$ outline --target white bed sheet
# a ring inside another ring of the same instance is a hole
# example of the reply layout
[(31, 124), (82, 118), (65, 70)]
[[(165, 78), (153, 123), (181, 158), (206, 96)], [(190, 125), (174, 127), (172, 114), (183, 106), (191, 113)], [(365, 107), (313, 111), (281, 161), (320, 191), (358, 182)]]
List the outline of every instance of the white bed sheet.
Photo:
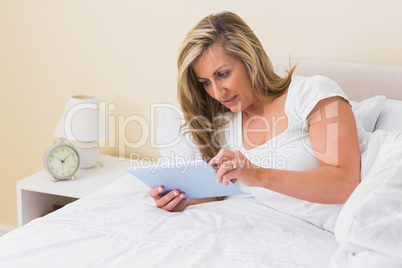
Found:
[(0, 238), (0, 267), (155, 267), (159, 266), (212, 267), (329, 267), (331, 257), (338, 248), (334, 235), (306, 222), (268, 208), (249, 196), (243, 195), (220, 201), (191, 206), (179, 213), (172, 213), (156, 208), (153, 201), (148, 195), (148, 188), (134, 177), (128, 174), (114, 183), (57, 211), (35, 220), (20, 228)]

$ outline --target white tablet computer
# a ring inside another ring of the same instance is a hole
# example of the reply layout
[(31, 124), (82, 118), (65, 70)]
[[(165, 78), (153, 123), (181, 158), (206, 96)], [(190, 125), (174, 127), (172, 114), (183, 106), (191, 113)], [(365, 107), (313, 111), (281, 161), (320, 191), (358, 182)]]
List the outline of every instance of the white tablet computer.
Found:
[(152, 188), (159, 186), (163, 186), (164, 188), (163, 195), (175, 189), (185, 193), (185, 199), (225, 196), (230, 196), (244, 193), (230, 181), (228, 186), (216, 183), (216, 171), (204, 161), (200, 160), (201, 161), (194, 161), (165, 163), (156, 165), (152, 165), (144, 167), (133, 167), (127, 169), (131, 174)]

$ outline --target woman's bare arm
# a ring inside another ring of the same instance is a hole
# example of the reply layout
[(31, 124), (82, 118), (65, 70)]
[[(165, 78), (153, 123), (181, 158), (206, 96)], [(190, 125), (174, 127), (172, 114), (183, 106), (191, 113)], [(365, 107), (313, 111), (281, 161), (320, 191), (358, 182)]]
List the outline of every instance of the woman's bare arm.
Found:
[(339, 97), (332, 97), (321, 101), (317, 104), (308, 117), (309, 125), (309, 132), (312, 148), (321, 167), (307, 171), (291, 171), (259, 168), (253, 165), (238, 151), (234, 152), (223, 150), (217, 155), (217, 159), (225, 159), (236, 160), (237, 169), (233, 170), (230, 163), (220, 167), (217, 174), (217, 181), (226, 185), (230, 179), (237, 178), (246, 185), (251, 186), (262, 187), (290, 196), (312, 202), (329, 204), (344, 203), (360, 182), (360, 155), (356, 125), (353, 113), (347, 101)]

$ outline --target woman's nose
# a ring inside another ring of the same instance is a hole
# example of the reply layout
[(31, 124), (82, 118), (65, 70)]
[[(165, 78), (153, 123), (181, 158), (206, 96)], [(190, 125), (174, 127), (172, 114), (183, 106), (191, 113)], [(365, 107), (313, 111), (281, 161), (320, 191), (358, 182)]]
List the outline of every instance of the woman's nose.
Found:
[(214, 83), (213, 86), (214, 98), (218, 100), (218, 101), (222, 100), (226, 93), (226, 89), (219, 83)]

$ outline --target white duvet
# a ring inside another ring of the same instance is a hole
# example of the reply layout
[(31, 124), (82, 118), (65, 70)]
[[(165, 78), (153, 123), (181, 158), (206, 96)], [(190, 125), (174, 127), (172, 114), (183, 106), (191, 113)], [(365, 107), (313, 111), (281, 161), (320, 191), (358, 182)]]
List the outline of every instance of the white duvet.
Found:
[(381, 267), (393, 267), (398, 268), (402, 267), (402, 132), (387, 132), (380, 130), (369, 135), (367, 142), (367, 149), (362, 155), (362, 181), (342, 208), (335, 226), (335, 234), (340, 246), (336, 253), (331, 260), (332, 266), (341, 268), (354, 267), (374, 268)]
[(8, 234), (0, 239), (0, 267), (171, 267), (175, 266), (190, 267), (329, 267), (329, 259), (338, 246), (333, 235), (308, 223), (266, 207), (254, 199), (243, 195), (220, 201), (191, 206), (180, 213), (172, 213), (156, 208), (152, 199), (148, 197), (148, 188), (131, 175), (126, 175), (113, 184), (95, 193), (70, 204), (59, 210), (44, 217), (35, 220), (15, 231)]

